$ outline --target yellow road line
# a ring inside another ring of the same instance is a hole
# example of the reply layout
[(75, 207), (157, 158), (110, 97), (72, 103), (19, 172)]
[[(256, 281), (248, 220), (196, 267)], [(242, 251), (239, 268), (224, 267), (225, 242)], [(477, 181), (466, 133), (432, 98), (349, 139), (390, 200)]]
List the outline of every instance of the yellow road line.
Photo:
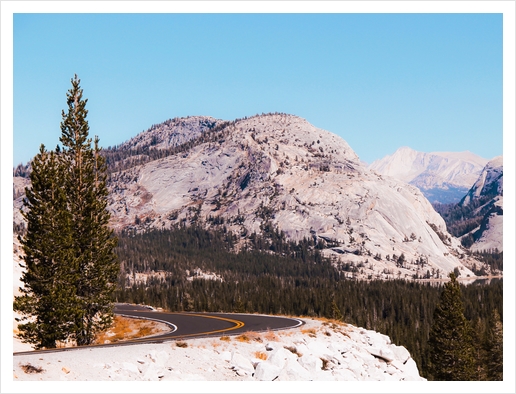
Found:
[[(230, 331), (235, 330), (241, 328), (245, 326), (244, 322), (232, 319), (214, 316), (200, 314), (186, 313), (172, 313), (175, 314), (190, 316), (194, 316), (206, 318), (210, 318), (214, 319), (227, 321), (235, 324), (235, 326), (230, 328), (223, 329), (205, 332), (201, 332), (193, 334), (176, 335), (164, 336), (160, 336), (159, 339), (161, 340), (167, 339), (188, 337), (206, 335), (222, 332)], [(126, 342), (137, 342), (152, 339), (152, 336), (147, 338), (135, 339), (129, 340)]]
[[(170, 314), (175, 314), (215, 319), (227, 321), (235, 324), (235, 326), (230, 328), (198, 333), (192, 334), (163, 336), (157, 335), (160, 341), (169, 339), (189, 337), (205, 335), (221, 332), (231, 331), (245, 326), (244, 322), (232, 319), (220, 317), (201, 314), (185, 313), (167, 313)], [(72, 347), (55, 348), (47, 349), (43, 349), (27, 352), (15, 352), (13, 355), (34, 354), (47, 352), (68, 351), (83, 348), (106, 347), (110, 347), (127, 343), (159, 340), (151, 336), (145, 338), (124, 340), (107, 344), (96, 344)], [(132, 318), (138, 318), (133, 316)]]

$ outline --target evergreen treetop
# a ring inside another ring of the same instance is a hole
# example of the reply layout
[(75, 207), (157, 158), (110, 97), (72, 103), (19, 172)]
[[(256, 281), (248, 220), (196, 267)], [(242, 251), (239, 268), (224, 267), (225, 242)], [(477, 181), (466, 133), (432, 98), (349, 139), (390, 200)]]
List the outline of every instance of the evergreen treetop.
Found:
[(454, 273), (450, 273), (450, 281), (446, 283), (440, 297), (439, 302), (433, 314), (433, 322), (429, 336), (429, 362), (430, 372), (434, 380), (459, 381), (475, 380), (475, 351), (472, 338), (472, 330), (468, 321), (465, 317), (460, 287)]
[(24, 285), (21, 296), (15, 299), (14, 308), (21, 313), (28, 322), (19, 326), (21, 338), (40, 347), (56, 347), (56, 342), (68, 339), (75, 340), (78, 345), (91, 344), (98, 332), (107, 329), (112, 321), (112, 296), (117, 283), (119, 267), (114, 250), (118, 242), (108, 224), (110, 216), (107, 209), (106, 160), (100, 155), (99, 140), (95, 136), (94, 147), (89, 137), (86, 104), (77, 74), (71, 81), (72, 87), (67, 93), (68, 112), (62, 111), (61, 136), (62, 149), (57, 147), (55, 152), (45, 152), (43, 145), (34, 161), (31, 176), (31, 186), (27, 191), (24, 214), (28, 224), (27, 233), (21, 240), (25, 254), (26, 271), (22, 279)]

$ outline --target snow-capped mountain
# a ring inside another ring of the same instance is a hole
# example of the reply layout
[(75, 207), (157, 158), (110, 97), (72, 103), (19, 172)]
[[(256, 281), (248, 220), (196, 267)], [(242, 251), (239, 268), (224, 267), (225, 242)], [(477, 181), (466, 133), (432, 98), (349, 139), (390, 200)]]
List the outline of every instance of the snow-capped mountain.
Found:
[(435, 152), (429, 153), (419, 152), (407, 147), (401, 147), (393, 154), (373, 162), (369, 167), (380, 174), (394, 177), (418, 187), (430, 201), (443, 203), (458, 202), (462, 198), (477, 179), (488, 160), (480, 157), (470, 152)]
[[(289, 239), (295, 240), (310, 237), (326, 241), (326, 253), (341, 261), (356, 264), (363, 276), (383, 278), (422, 276), (428, 273), (444, 276), (456, 267), (460, 268), (465, 276), (474, 274), (465, 266), (470, 264), (463, 255), (459, 241), (447, 233), (445, 223), (418, 189), (396, 179), (379, 175), (362, 164), (356, 154), (343, 139), (327, 131), (315, 127), (299, 117), (283, 114), (268, 114), (227, 122), (202, 117), (186, 118), (175, 122), (210, 124), (192, 138), (177, 138), (188, 143), (176, 148), (175, 153), (112, 174), (110, 204), (113, 228), (120, 230), (126, 228), (167, 228), (173, 223), (189, 223), (198, 219), (208, 226), (223, 225), (241, 236), (242, 244), (252, 232), (262, 233), (272, 226), (284, 232)], [(164, 126), (156, 126), (122, 145), (127, 150), (141, 141), (154, 141), (154, 150), (161, 141), (170, 141), (169, 134), (179, 133), (176, 125), (165, 132)]]

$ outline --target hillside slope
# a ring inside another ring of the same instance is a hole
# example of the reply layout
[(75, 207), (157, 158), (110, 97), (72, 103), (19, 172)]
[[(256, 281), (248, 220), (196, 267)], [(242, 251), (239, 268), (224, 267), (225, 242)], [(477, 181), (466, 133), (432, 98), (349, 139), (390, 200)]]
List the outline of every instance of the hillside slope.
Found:
[(470, 249), (474, 251), (479, 251), (493, 249), (497, 249), (503, 252), (503, 156), (498, 156), (487, 163), (478, 179), (468, 193), (459, 204), (462, 207), (473, 207), (472, 216), (481, 217), (481, 222), (479, 226), (466, 234), (465, 237), (472, 237), (474, 242)]
[[(110, 209), (113, 214), (111, 224), (115, 229), (167, 228), (172, 224), (202, 221), (208, 226), (223, 226), (241, 235), (242, 245), (253, 232), (265, 234), (278, 227), (291, 240), (313, 237), (327, 244), (326, 253), (344, 261), (364, 264), (363, 275), (384, 278), (396, 274), (400, 277), (419, 276), (433, 268), (443, 276), (457, 267), (463, 271), (464, 276), (474, 274), (465, 266), (471, 263), (458, 257), (463, 255), (459, 242), (448, 234), (443, 220), (417, 188), (392, 178), (379, 175), (365, 167), (345, 141), (332, 133), (315, 127), (299, 117), (283, 114), (268, 114), (218, 124), (170, 155), (113, 173), (111, 179)], [(152, 129), (133, 140), (155, 140)]]

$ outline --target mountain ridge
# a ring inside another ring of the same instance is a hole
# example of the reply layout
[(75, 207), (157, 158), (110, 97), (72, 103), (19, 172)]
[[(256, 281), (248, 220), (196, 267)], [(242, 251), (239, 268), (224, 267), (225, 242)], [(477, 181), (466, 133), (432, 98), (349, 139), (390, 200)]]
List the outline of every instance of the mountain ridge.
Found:
[[(208, 226), (223, 225), (240, 236), (243, 243), (251, 233), (261, 233), (272, 227), (284, 232), (288, 239), (297, 240), (312, 236), (327, 243), (326, 254), (358, 265), (367, 261), (371, 269), (363, 269), (365, 277), (422, 276), (431, 270), (442, 276), (459, 266), (466, 275), (474, 275), (467, 267), (459, 242), (447, 234), (444, 222), (417, 188), (372, 172), (364, 166), (346, 141), (332, 133), (318, 128), (298, 116), (277, 113), (257, 115), (219, 124), (224, 126), (208, 128), (195, 137), (199, 140), (177, 154), (169, 155), (113, 173), (110, 206), (113, 229), (167, 228), (171, 225), (202, 220)], [(152, 140), (152, 130), (146, 132), (145, 138)], [(406, 260), (398, 262), (402, 254)]]
[[(246, 247), (252, 234), (270, 236), (275, 231), (282, 232), (288, 240), (298, 241), (309, 237), (324, 244), (324, 255), (339, 262), (353, 265), (356, 276), (367, 279), (420, 278), (442, 278), (458, 267), (465, 276), (475, 276), (470, 268), (479, 262), (467, 256), (458, 239), (448, 234), (445, 223), (417, 187), (376, 173), (365, 166), (345, 140), (331, 132), (317, 128), (298, 116), (279, 113), (270, 113), (228, 121), (199, 116), (173, 119), (152, 127), (116, 147), (104, 151), (110, 170), (108, 209), (111, 213), (111, 227), (116, 231), (128, 230), (141, 231), (152, 228), (165, 229), (175, 225), (188, 225), (199, 222), (208, 228), (223, 228), (233, 232), (239, 237), (238, 247)], [(20, 221), (21, 195), (15, 199), (15, 223)], [(19, 179), (15, 184), (24, 184)]]
[(477, 179), (488, 160), (483, 158), (468, 151), (460, 152), (434, 152), (428, 153), (416, 151), (408, 147), (400, 147), (394, 154), (375, 161), (368, 167), (383, 175), (392, 176), (418, 187), (431, 202), (438, 202), (442, 203), (457, 202), (462, 198)]

